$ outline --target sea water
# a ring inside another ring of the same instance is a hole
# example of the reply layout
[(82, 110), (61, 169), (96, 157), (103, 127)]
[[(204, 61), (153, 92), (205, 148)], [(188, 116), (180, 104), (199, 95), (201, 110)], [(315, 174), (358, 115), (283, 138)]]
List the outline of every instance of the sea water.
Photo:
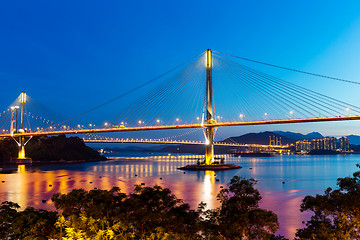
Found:
[(145, 186), (151, 186), (158, 185), (169, 188), (177, 197), (190, 204), (191, 208), (195, 210), (200, 202), (205, 202), (208, 208), (215, 208), (220, 206), (216, 196), (222, 188), (226, 188), (227, 184), (233, 176), (239, 176), (245, 178), (253, 178), (258, 181), (256, 187), (260, 191), (262, 199), (259, 207), (274, 211), (278, 215), (280, 226), (278, 233), (290, 238), (294, 237), (296, 229), (304, 227), (302, 221), (306, 221), (311, 215), (306, 212), (302, 214), (299, 210), (302, 199), (307, 195), (322, 194), (327, 187), (336, 188), (337, 177), (351, 176), (357, 169), (356, 164), (360, 162), (360, 155), (303, 156), (295, 155), (282, 155), (264, 158), (256, 157), (227, 157), (225, 162), (243, 166), (239, 169), (222, 171), (184, 171), (177, 168), (189, 164), (195, 164), (199, 156), (184, 155), (172, 156), (167, 154), (160, 156), (153, 154), (132, 154), (114, 157), (110, 161), (81, 163), (62, 165), (36, 166), (19, 166), (15, 172), (7, 174), (0, 174), (0, 201), (11, 201), (19, 203), (22, 207), (31, 206), (51, 210), (55, 210), (50, 198), (56, 192), (66, 193), (75, 188), (82, 188), (88, 190), (95, 189), (109, 189), (115, 186), (119, 187), (124, 192), (129, 193), (133, 191), (135, 184), (145, 183)]

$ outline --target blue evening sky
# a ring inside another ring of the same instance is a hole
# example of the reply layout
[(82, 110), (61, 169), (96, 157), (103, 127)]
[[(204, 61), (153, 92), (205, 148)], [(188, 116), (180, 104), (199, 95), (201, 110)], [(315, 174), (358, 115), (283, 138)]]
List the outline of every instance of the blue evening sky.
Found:
[[(0, 1), (0, 81), (1, 85), (0, 108), (5, 110), (21, 91), (26, 91), (32, 98), (66, 118), (73, 116), (110, 99), (164, 72), (209, 48), (219, 51), (284, 66), (360, 82), (360, 1), (354, 1), (192, 1), (91, 1), (87, 0), (69, 1), (13, 1)], [(317, 130), (326, 135), (360, 134), (360, 122), (346, 122), (344, 123), (326, 123), (236, 128), (228, 131), (230, 135), (267, 130), (287, 130), (305, 133)], [(360, 106), (360, 85), (328, 82), (323, 80), (318, 82), (304, 82), (304, 86), (351, 103)], [(101, 116), (93, 121), (102, 121)]]

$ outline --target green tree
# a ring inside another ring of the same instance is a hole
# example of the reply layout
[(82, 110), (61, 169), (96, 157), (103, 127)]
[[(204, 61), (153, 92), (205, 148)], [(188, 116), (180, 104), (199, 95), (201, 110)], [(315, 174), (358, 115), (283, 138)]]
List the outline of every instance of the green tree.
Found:
[(24, 211), (16, 211), (21, 207), (17, 204), (12, 202), (5, 201), (0, 206), (0, 239), (46, 239), (56, 233), (56, 229), (54, 227), (57, 217), (57, 213), (44, 210), (38, 210), (31, 207), (27, 207)]
[(47, 239), (56, 233), (56, 228), (55, 230), (54, 225), (57, 219), (57, 213), (52, 211), (48, 211), (40, 209), (36, 209), (32, 207), (28, 207), (23, 211), (17, 212), (17, 217), (13, 220), (12, 227), (13, 235), (15, 239)]
[[(354, 175), (351, 177), (340, 178), (336, 181), (339, 188), (334, 190), (330, 188), (326, 189), (324, 195), (306, 196), (303, 200), (301, 206), (301, 211), (312, 211), (313, 214), (310, 220), (306, 222), (306, 227), (297, 231), (296, 235), (297, 239), (360, 239), (360, 170), (352, 174)], [(360, 167), (358, 163), (356, 167)]]
[(52, 198), (57, 209), (61, 211), (64, 217), (59, 217), (57, 222), (58, 234), (61, 237), (66, 237), (70, 238), (75, 236), (80, 237), (94, 239), (100, 236), (105, 239), (113, 237), (118, 238), (126, 236), (126, 239), (193, 239), (197, 237), (198, 214), (196, 211), (190, 209), (189, 205), (184, 203), (173, 195), (169, 189), (158, 186), (150, 187), (144, 187), (137, 185), (132, 194), (128, 195), (121, 193), (119, 188), (114, 188), (110, 190), (96, 190), (86, 191), (82, 189), (75, 189), (67, 194), (54, 194)]
[(60, 209), (61, 210), (63, 215), (67, 217), (71, 215), (78, 214), (82, 213), (81, 212), (86, 206), (89, 202), (90, 201), (87, 197), (88, 192), (83, 189), (73, 189), (70, 193), (66, 194), (57, 193), (53, 195), (51, 199), (54, 203), (56, 209)]
[(12, 236), (12, 223), (16, 217), (17, 215), (17, 210), (21, 207), (17, 204), (12, 202), (6, 201), (4, 201), (0, 206), (0, 239), (5, 239)]
[(212, 212), (212, 221), (217, 224), (218, 235), (226, 239), (273, 239), (275, 238), (274, 234), (279, 227), (277, 215), (271, 211), (259, 208), (259, 202), (261, 198), (259, 191), (253, 187), (257, 181), (253, 179), (246, 179), (237, 176), (233, 177), (228, 185), (228, 189), (222, 189), (218, 195), (218, 199), (221, 201), (221, 206), (216, 213)]
[(7, 162), (10, 158), (14, 158), (17, 157), (18, 152), (18, 148), (16, 142), (12, 139), (10, 138), (0, 139), (0, 163), (3, 162), (3, 163)]
[(182, 199), (177, 199), (168, 188), (162, 188), (161, 186), (147, 187), (143, 187), (137, 184), (134, 191), (125, 202), (127, 217), (134, 226), (141, 232), (153, 233), (153, 229), (164, 229), (166, 232), (180, 234), (189, 239), (196, 237), (198, 231), (199, 215), (198, 211), (190, 210), (190, 205), (183, 203)]
[(109, 190), (94, 190), (86, 191), (83, 189), (73, 189), (70, 193), (66, 194), (57, 193), (53, 195), (51, 199), (54, 203), (56, 209), (61, 210), (63, 215), (66, 217), (73, 215), (78, 215), (82, 213), (95, 218), (99, 218), (112, 216), (116, 216), (122, 205), (123, 200), (126, 198), (126, 194), (121, 192), (117, 186)]

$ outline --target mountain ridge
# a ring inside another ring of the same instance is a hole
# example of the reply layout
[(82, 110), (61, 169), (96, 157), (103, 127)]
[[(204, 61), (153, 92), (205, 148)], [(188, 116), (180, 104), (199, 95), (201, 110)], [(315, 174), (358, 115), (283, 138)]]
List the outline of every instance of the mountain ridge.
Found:
[(285, 136), (292, 139), (299, 140), (310, 140), (316, 138), (323, 138), (324, 136), (318, 132), (313, 132), (303, 135), (305, 134), (298, 133), (287, 131), (286, 132), (282, 131), (273, 131), (273, 132), (283, 136)]

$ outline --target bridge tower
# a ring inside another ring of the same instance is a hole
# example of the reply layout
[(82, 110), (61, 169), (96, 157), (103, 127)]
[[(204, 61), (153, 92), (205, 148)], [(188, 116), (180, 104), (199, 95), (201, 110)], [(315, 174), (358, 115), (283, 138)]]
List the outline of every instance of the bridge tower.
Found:
[[(213, 114), (213, 96), (212, 75), (212, 52), (209, 48), (206, 51), (206, 123), (210, 124), (215, 122)], [(214, 127), (206, 127), (206, 135), (205, 156), (205, 163), (208, 164), (212, 164), (214, 161)]]
[(30, 158), (26, 158), (25, 153), (25, 146), (29, 140), (33, 137), (30, 137), (26, 142), (25, 137), (26, 136), (19, 136), (17, 141), (17, 137), (13, 137), (14, 133), (24, 133), (25, 131), (24, 122), (25, 124), (25, 112), (26, 94), (25, 92), (21, 92), (20, 97), (20, 127), (18, 130), (18, 112), (19, 106), (15, 106), (11, 108), (11, 120), (10, 131), (11, 135), (16, 142), (18, 146), (18, 158), (14, 158), (10, 159), (10, 163), (21, 164), (27, 163), (31, 163), (32, 162)]
[[(20, 133), (25, 132), (24, 123), (25, 104), (26, 102), (26, 94), (25, 92), (21, 92), (20, 97), (21, 108), (20, 119), (20, 127), (19, 131)], [(24, 136), (20, 136), (19, 139), (19, 144), (18, 142), (19, 147), (18, 158), (21, 159), (25, 159), (25, 138)]]

